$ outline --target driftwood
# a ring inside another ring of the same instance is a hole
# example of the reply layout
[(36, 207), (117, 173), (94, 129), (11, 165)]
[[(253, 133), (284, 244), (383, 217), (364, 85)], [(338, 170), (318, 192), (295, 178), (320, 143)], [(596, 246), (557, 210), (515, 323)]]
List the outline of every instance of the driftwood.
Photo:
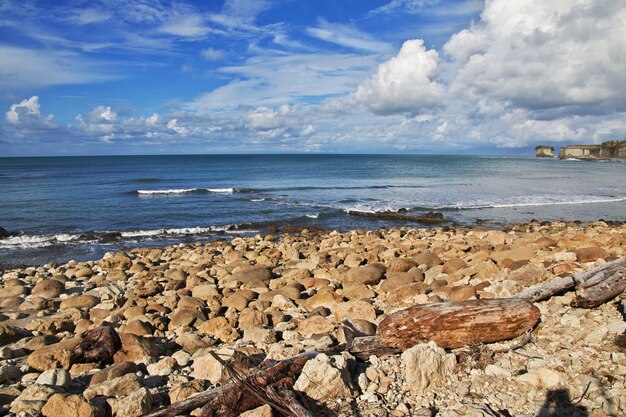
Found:
[(571, 304), (573, 307), (588, 308), (594, 308), (604, 303), (613, 299), (626, 290), (626, 268), (622, 268), (610, 276), (608, 276), (596, 284), (591, 286), (579, 286), (576, 291), (576, 297)]
[(541, 316), (538, 308), (526, 300), (514, 299), (482, 299), (457, 302), (449, 302), (414, 306), (387, 316), (379, 325), (376, 336), (382, 346), (404, 350), (420, 343), (435, 341), (439, 347), (454, 348), (473, 344), (495, 342), (511, 339), (532, 329)]
[[(188, 413), (195, 409), (203, 407), (201, 416), (228, 416), (227, 412), (236, 406), (240, 411), (235, 412), (235, 416), (244, 411), (236, 401), (241, 398), (238, 394), (244, 392), (241, 381), (235, 381), (220, 387), (210, 389), (179, 402), (144, 415), (143, 417), (171, 417), (181, 414)], [(254, 386), (263, 388), (277, 385), (286, 378), (292, 378), (300, 372), (306, 362), (314, 357), (319, 353), (313, 351), (304, 353), (268, 366), (244, 378), (245, 383)], [(255, 403), (248, 394), (245, 399), (251, 409), (250, 404), (262, 405), (260, 401)], [(208, 404), (214, 407), (213, 411), (205, 409)], [(226, 410), (223, 415), (217, 412)]]
[(590, 306), (585, 308), (592, 308), (612, 299), (626, 289), (624, 273), (626, 270), (626, 259), (619, 259), (586, 271), (582, 271), (569, 276), (558, 278), (548, 283), (520, 292), (513, 297), (534, 302), (542, 301), (552, 297), (575, 289), (580, 296), (580, 301), (574, 301), (571, 306), (580, 307), (588, 305)]
[(82, 340), (72, 353), (72, 363), (84, 363), (97, 362), (111, 365), (114, 361), (114, 355), (122, 346), (120, 337), (112, 327), (108, 326), (105, 326), (84, 332), (81, 336)]
[(429, 212), (422, 215), (415, 215), (405, 214), (406, 212), (387, 211), (379, 212), (368, 212), (353, 210), (349, 210), (347, 214), (356, 216), (387, 220), (401, 220), (421, 223), (436, 224), (446, 222), (442, 214), (437, 212)]

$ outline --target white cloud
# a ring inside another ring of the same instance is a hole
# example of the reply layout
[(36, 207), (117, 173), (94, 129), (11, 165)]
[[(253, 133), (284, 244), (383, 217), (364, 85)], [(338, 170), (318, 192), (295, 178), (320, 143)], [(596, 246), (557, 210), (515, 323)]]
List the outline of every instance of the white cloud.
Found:
[(200, 54), (204, 59), (209, 60), (218, 60), (222, 59), (225, 55), (224, 51), (215, 49), (208, 47), (210, 48), (203, 49), (200, 53)]
[(77, 11), (74, 19), (76, 23), (82, 25), (86, 25), (94, 23), (100, 23), (108, 20), (113, 16), (110, 12), (106, 10), (98, 8), (88, 8)]
[(172, 130), (176, 132), (176, 133), (180, 135), (185, 136), (189, 133), (189, 131), (186, 127), (178, 125), (178, 119), (175, 118), (170, 120), (167, 124), (167, 128)]
[(352, 27), (342, 24), (330, 23), (321, 18), (317, 27), (310, 27), (306, 29), (309, 35), (322, 40), (342, 46), (358, 50), (382, 53), (390, 53), (393, 49), (390, 44), (377, 40), (366, 34)]
[(159, 30), (164, 33), (184, 37), (202, 37), (208, 34), (212, 30), (204, 24), (204, 21), (200, 15), (188, 15), (186, 16), (177, 16), (173, 17), (167, 22), (161, 26)]
[(38, 118), (40, 117), (40, 111), (39, 96), (32, 96), (31, 98), (22, 100), (20, 103), (11, 105), (10, 110), (6, 112), (5, 116), (7, 121), (12, 124), (15, 124), (26, 121), (29, 119)]
[(154, 126), (159, 122), (160, 118), (158, 114), (157, 113), (153, 113), (152, 115), (146, 118), (145, 119), (145, 124), (148, 126)]
[(540, 0), (493, 0), (487, 2), (479, 23), (454, 35), (443, 49), (452, 58), (456, 73), (451, 89), (459, 94), (467, 92), (508, 102), (516, 106), (544, 113), (546, 109), (560, 109), (579, 114), (626, 110), (626, 83), (623, 78), (626, 73), (626, 43), (624, 39), (624, 23), (626, 19), (626, 9), (621, 2), (610, 0), (587, 1), (583, 0), (556, 0), (547, 2)]
[(442, 85), (435, 80), (438, 67), (438, 53), (434, 50), (426, 50), (421, 39), (405, 41), (397, 55), (386, 62), (380, 64), (375, 74), (360, 84), (353, 96), (355, 100), (376, 113), (385, 114), (401, 112), (419, 112), (437, 105), (441, 104), (444, 92)]
[(90, 121), (94, 123), (110, 123), (115, 121), (117, 117), (117, 113), (112, 110), (110, 106), (97, 106), (89, 113)]
[(263, 0), (226, 0), (223, 7), (223, 13), (227, 15), (238, 17), (245, 20), (252, 20), (256, 19), (257, 15), (266, 10), (270, 7), (270, 2)]

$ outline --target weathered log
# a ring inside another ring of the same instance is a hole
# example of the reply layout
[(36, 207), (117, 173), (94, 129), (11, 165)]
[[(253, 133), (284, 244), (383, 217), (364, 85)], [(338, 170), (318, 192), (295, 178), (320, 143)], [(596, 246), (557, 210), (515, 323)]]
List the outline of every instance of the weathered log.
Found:
[[(234, 381), (219, 387), (210, 389), (199, 394), (179, 402), (162, 408), (153, 412), (146, 414), (141, 417), (172, 417), (180, 414), (184, 414), (210, 403), (215, 404), (216, 399), (223, 398), (230, 400), (234, 397), (233, 393), (242, 392), (244, 390), (240, 381)], [(300, 372), (305, 363), (316, 356), (319, 353), (314, 351), (304, 353), (268, 366), (251, 375), (244, 378), (245, 383), (255, 386), (263, 388), (277, 383), (285, 378), (293, 378), (296, 374)], [(230, 401), (227, 405), (231, 405)], [(262, 403), (255, 403), (259, 405)], [(212, 414), (205, 414), (209, 416)]]
[(288, 410), (295, 417), (314, 417), (312, 413), (303, 406), (298, 400), (293, 390), (277, 389), (270, 385), (266, 390), (267, 396), (276, 403), (280, 404)]
[(570, 276), (555, 279), (545, 284), (525, 290), (515, 295), (514, 298), (524, 299), (533, 302), (539, 302), (574, 289), (578, 286), (584, 288), (594, 286), (611, 276), (618, 270), (626, 266), (626, 259), (618, 259), (588, 270), (578, 272)]
[(539, 309), (527, 300), (510, 299), (486, 299), (418, 305), (389, 315), (380, 324), (377, 331), (378, 341), (384, 346), (393, 348), (406, 349), (420, 343), (435, 341), (439, 347), (454, 348), (475, 344), (502, 341), (516, 337), (532, 329), (540, 317)]
[(603, 280), (595, 285), (586, 287), (582, 285), (576, 288), (576, 297), (571, 303), (571, 307), (588, 308), (594, 308), (607, 302), (613, 299), (626, 290), (626, 268), (622, 268), (610, 276), (603, 278)]

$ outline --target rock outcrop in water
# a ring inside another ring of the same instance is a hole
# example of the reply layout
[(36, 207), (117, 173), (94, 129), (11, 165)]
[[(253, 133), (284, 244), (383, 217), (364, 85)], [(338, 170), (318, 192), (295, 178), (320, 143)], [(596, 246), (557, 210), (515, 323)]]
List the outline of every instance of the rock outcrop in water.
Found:
[(614, 141), (605, 142), (599, 145), (571, 145), (560, 148), (559, 155), (559, 159), (570, 159), (593, 160), (610, 160), (615, 159), (622, 160), (626, 160), (626, 140)]
[(537, 146), (535, 149), (536, 153), (536, 157), (543, 158), (554, 158), (555, 154), (554, 153), (554, 147), (552, 146)]

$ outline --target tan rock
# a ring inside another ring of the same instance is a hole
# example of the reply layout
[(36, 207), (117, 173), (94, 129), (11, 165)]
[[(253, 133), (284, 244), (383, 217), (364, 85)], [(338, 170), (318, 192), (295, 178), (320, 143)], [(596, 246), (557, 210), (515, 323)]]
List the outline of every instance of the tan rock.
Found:
[(75, 308), (81, 310), (86, 310), (96, 306), (101, 300), (97, 297), (92, 295), (86, 294), (75, 296), (62, 300), (60, 306), (60, 310), (66, 310), (71, 308)]
[(238, 324), (238, 328), (244, 331), (252, 327), (263, 327), (269, 325), (269, 320), (267, 314), (252, 308), (245, 308), (239, 315)]
[(361, 319), (369, 321), (374, 321), (376, 318), (376, 312), (374, 307), (369, 302), (362, 300), (355, 300), (337, 304), (333, 309), (334, 317), (337, 322), (341, 322), (344, 318), (357, 319)]
[(346, 298), (350, 300), (363, 299), (370, 299), (376, 296), (375, 292), (363, 284), (348, 283), (344, 283), (342, 295)]
[(511, 272), (508, 278), (517, 282), (521, 285), (525, 287), (534, 285), (544, 281), (547, 275), (547, 272), (545, 268), (529, 264)]
[(27, 333), (21, 329), (17, 327), (10, 325), (6, 323), (0, 323), (0, 347), (17, 341), (23, 338)]
[(463, 285), (459, 286), (449, 287), (448, 292), (449, 301), (464, 301), (469, 299), (473, 297), (476, 298), (477, 296), (476, 290), (473, 286), (469, 285)]
[(114, 269), (109, 271), (108, 271), (106, 275), (106, 280), (109, 281), (126, 281), (128, 278), (128, 274), (122, 269)]
[(411, 260), (407, 259), (395, 258), (388, 262), (387, 267), (387, 274), (391, 273), (402, 272), (407, 272), (412, 268), (416, 266), (416, 263)]
[(344, 277), (344, 283), (352, 283), (370, 285), (375, 285), (379, 283), (384, 273), (385, 272), (380, 270), (382, 269), (369, 265), (353, 268), (347, 271)]
[(422, 282), (414, 282), (414, 283), (405, 285), (398, 288), (390, 292), (387, 297), (387, 301), (391, 304), (396, 304), (404, 302), (413, 299), (417, 296), (426, 294), (429, 289), (428, 285)]
[(38, 282), (33, 289), (31, 293), (32, 296), (41, 297), (45, 299), (50, 299), (57, 298), (61, 294), (65, 293), (65, 285), (61, 282), (57, 280), (53, 279), (45, 279)]
[(316, 334), (327, 334), (331, 333), (334, 329), (334, 324), (324, 317), (320, 316), (312, 316), (298, 323), (297, 332), (305, 338), (309, 338)]
[(98, 372), (93, 375), (90, 381), (90, 386), (100, 384), (106, 381), (114, 379), (130, 373), (135, 373), (138, 369), (137, 365), (133, 362), (122, 362), (111, 365), (104, 369)]
[(195, 380), (174, 384), (169, 391), (169, 395), (170, 403), (175, 403), (181, 401), (199, 393), (204, 391), (205, 387), (204, 380), (199, 379), (195, 379)]
[(523, 246), (512, 249), (495, 252), (491, 253), (491, 258), (497, 263), (499, 264), (506, 259), (509, 259), (513, 261), (517, 261), (528, 260), (534, 256), (536, 248), (535, 246)]
[(249, 302), (247, 298), (240, 294), (236, 293), (222, 299), (222, 306), (225, 307), (233, 308), (238, 311), (244, 310), (247, 306)]
[[(219, 361), (209, 354), (195, 358), (192, 365), (192, 371), (191, 376), (196, 379), (209, 380), (213, 385), (225, 382), (229, 379), (230, 376), (228, 372)], [(233, 352), (221, 351), (216, 353), (225, 361), (231, 360)]]
[(551, 238), (544, 236), (535, 241), (534, 244), (541, 248), (545, 248), (556, 247), (557, 243), (557, 241)]
[(71, 354), (75, 347), (80, 343), (81, 339), (78, 337), (39, 348), (30, 354), (27, 360), (28, 365), (32, 368), (42, 372), (50, 369), (57, 368), (70, 369)]
[(129, 395), (141, 388), (137, 375), (133, 373), (129, 373), (120, 377), (105, 381), (99, 384), (89, 386), (83, 393), (84, 397), (89, 400), (90, 400), (97, 396), (114, 397), (120, 397)]
[(55, 388), (36, 384), (26, 387), (21, 393), (11, 404), (10, 411), (14, 414), (24, 413), (27, 415), (38, 415), (50, 397), (56, 393)]
[(273, 417), (273, 413), (272, 408), (268, 405), (266, 404), (251, 410), (245, 412), (239, 415), (241, 416), (238, 417)]
[(200, 322), (201, 323), (206, 320), (206, 316), (200, 311), (193, 309), (178, 309), (171, 315), (170, 320), (168, 327), (169, 330), (173, 330), (179, 327), (184, 326), (194, 326), (198, 327)]
[(422, 395), (435, 389), (446, 382), (447, 377), (452, 373), (457, 360), (453, 354), (446, 354), (445, 350), (438, 347), (433, 341), (429, 343), (417, 345), (409, 349), (402, 353), (401, 357), (405, 370), (405, 380), (410, 390), (413, 395)]
[(158, 350), (154, 343), (147, 338), (128, 333), (119, 334), (122, 343), (122, 347), (114, 356), (114, 362), (118, 363), (130, 361), (133, 362), (143, 362), (150, 358), (158, 355)]
[(104, 415), (103, 410), (93, 405), (80, 395), (71, 395), (55, 394), (50, 397), (41, 411), (43, 416), (48, 417), (100, 417)]
[(352, 389), (350, 379), (350, 375), (344, 361), (341, 365), (324, 354), (319, 354), (305, 364), (301, 373), (294, 386), (294, 389), (306, 393), (309, 397), (322, 402), (326, 400), (352, 396)]
[(113, 417), (138, 417), (150, 411), (152, 405), (153, 399), (152, 395), (147, 388), (141, 388), (122, 398), (111, 398), (107, 400), (111, 408), (112, 414)]
[(438, 255), (434, 252), (430, 251), (426, 251), (418, 254), (412, 258), (418, 266), (424, 265), (429, 269), (435, 266), (444, 264)]
[(467, 266), (466, 262), (462, 259), (458, 258), (454, 258), (447, 261), (443, 264), (443, 269), (442, 271), (447, 274), (453, 274), (458, 271), (462, 269), (467, 267)]
[(575, 250), (578, 262), (591, 262), (601, 258), (604, 259), (608, 258), (610, 255), (605, 249), (598, 247), (588, 247)]
[(26, 287), (21, 285), (15, 285), (17, 286), (6, 287), (0, 288), (0, 298), (6, 298), (15, 297), (26, 294), (28, 292)]
[(384, 293), (388, 293), (397, 289), (405, 285), (413, 283), (415, 280), (413, 275), (407, 272), (396, 272), (392, 273), (387, 273), (387, 278), (381, 282), (379, 288), (380, 292)]
[(215, 284), (205, 284), (203, 285), (198, 285), (192, 288), (192, 297), (197, 298), (201, 300), (209, 300), (220, 297), (220, 295)]
[(134, 334), (140, 336), (152, 335), (155, 329), (149, 322), (145, 322), (140, 320), (132, 320), (123, 328), (123, 333), (129, 333)]

